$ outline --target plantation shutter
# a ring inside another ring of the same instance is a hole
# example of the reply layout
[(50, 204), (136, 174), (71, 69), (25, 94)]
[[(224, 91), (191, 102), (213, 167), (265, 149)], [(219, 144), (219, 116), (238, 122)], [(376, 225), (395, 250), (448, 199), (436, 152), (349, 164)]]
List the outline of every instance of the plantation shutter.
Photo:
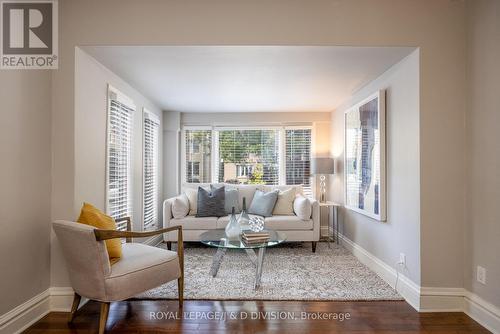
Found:
[(279, 130), (275, 129), (220, 129), (218, 132), (218, 155), (219, 161), (217, 171), (219, 182), (253, 184), (264, 184), (275, 185), (279, 184)]
[(189, 183), (210, 183), (212, 176), (212, 130), (185, 130), (185, 181)]
[(158, 173), (159, 155), (159, 130), (160, 122), (158, 117), (154, 114), (144, 110), (143, 123), (143, 229), (146, 230), (156, 229), (158, 226), (158, 199), (159, 177)]
[(107, 142), (107, 174), (106, 178), (107, 190), (106, 212), (114, 218), (131, 217), (132, 213), (132, 143), (133, 121), (135, 106), (131, 100), (111, 87), (108, 88), (108, 107)]
[(303, 185), (304, 195), (308, 197), (312, 197), (312, 190), (310, 180), (311, 146), (311, 129), (285, 129), (285, 152), (286, 184), (289, 185)]

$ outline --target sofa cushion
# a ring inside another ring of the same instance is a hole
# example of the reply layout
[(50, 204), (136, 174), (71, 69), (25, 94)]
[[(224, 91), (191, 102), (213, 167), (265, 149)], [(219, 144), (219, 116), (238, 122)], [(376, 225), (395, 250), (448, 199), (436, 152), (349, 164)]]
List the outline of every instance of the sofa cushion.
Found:
[(198, 230), (215, 229), (216, 227), (217, 217), (196, 217), (191, 215), (183, 218), (177, 219), (170, 219), (170, 226), (174, 226), (181, 225), (184, 229), (189, 230)]
[(172, 216), (175, 218), (182, 218), (188, 215), (190, 209), (189, 204), (189, 200), (186, 194), (184, 193), (174, 198), (172, 204)]
[(273, 190), (277, 190), (284, 191), (292, 188), (295, 189), (296, 194), (303, 194), (303, 186), (301, 185), (261, 185), (260, 184), (259, 189), (265, 192), (268, 192)]
[(303, 220), (308, 220), (311, 218), (312, 210), (311, 204), (309, 200), (305, 197), (301, 195), (297, 195), (293, 203), (293, 207), (294, 211), (297, 216), (298, 217)]
[(287, 230), (313, 230), (313, 222), (311, 219), (307, 220), (303, 220), (294, 215), (288, 216), (284, 216), (283, 215), (279, 216), (265, 217), (265, 228), (270, 228), (270, 229), (282, 231)]
[(277, 200), (278, 194), (278, 190), (276, 190), (266, 193), (260, 190), (257, 190), (253, 198), (248, 211), (251, 214), (259, 215), (261, 216), (268, 217), (272, 216), (272, 213)]
[(174, 279), (180, 277), (180, 272), (179, 259), (177, 253), (170, 251), (138, 243), (127, 243), (123, 244), (122, 257), (121, 261), (112, 266), (110, 275), (106, 278), (105, 285), (107, 298), (112, 301), (125, 299), (147, 290), (158, 286)]
[(210, 192), (201, 187), (198, 188), (198, 193), (197, 212), (196, 217), (220, 217), (226, 215), (225, 208), (225, 187), (216, 187), (210, 186)]
[(226, 189), (225, 198), (225, 210), (226, 214), (230, 214), (232, 211), (233, 206), (235, 210), (235, 214), (240, 212), (240, 207), (238, 199), (239, 199), (239, 193), (238, 189)]
[[(218, 218), (217, 223), (217, 225), (216, 225), (218, 229), (223, 228), (228, 224), (229, 220), (229, 216), (226, 216)], [(253, 214), (249, 214), (250, 219), (254, 217), (258, 217), (262, 219), (264, 217), (260, 216), (254, 215)], [(239, 218), (239, 216), (236, 217)]]
[(286, 190), (279, 190), (278, 197), (275, 205), (273, 211), (273, 215), (293, 215), (293, 205), (296, 194), (296, 189), (294, 188), (290, 188)]

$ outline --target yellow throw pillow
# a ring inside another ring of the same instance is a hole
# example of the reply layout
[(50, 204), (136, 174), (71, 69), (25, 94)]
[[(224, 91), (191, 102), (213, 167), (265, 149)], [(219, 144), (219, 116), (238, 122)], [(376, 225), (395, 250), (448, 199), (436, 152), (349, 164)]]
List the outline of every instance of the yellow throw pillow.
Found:
[[(105, 214), (101, 211), (92, 205), (88, 203), (84, 203), (82, 207), (80, 215), (77, 222), (88, 225), (93, 226), (99, 229), (116, 230), (116, 224), (113, 218)], [(107, 249), (111, 264), (116, 263), (122, 255), (122, 250), (121, 239), (117, 238), (113, 239), (105, 240), (106, 247)]]

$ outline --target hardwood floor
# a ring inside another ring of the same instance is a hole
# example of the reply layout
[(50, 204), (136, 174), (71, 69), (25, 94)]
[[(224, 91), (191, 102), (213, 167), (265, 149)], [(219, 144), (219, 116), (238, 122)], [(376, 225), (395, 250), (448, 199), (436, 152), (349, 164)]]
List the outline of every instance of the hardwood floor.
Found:
[[(112, 302), (107, 323), (107, 333), (280, 333), (293, 334), (298, 333), (407, 333), (455, 334), (460, 333), (490, 333), (463, 313), (417, 313), (407, 302), (397, 301), (357, 302), (249, 301), (185, 301), (182, 318), (176, 301), (141, 301)], [(50, 313), (24, 332), (33, 334), (40, 333), (97, 333), (100, 306), (94, 302), (89, 302), (79, 310), (72, 325), (68, 325), (69, 313)], [(221, 317), (225, 315), (226, 319), (207, 319), (207, 317)], [(158, 319), (164, 317), (181, 317), (181, 319)], [(329, 319), (315, 319), (320, 315)], [(281, 319), (263, 319), (264, 316)], [(305, 315), (312, 319), (301, 319)], [(238, 319), (228, 319), (232, 315)], [(249, 317), (241, 320), (242, 315)], [(344, 321), (339, 319), (344, 314)]]

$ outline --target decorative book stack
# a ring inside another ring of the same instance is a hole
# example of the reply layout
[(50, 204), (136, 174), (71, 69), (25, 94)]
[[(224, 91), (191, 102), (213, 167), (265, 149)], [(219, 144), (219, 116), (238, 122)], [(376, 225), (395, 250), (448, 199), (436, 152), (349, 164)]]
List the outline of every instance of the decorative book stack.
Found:
[(250, 230), (246, 230), (242, 231), (242, 240), (248, 244), (256, 244), (265, 242), (269, 241), (270, 237), (270, 236), (269, 232), (264, 230), (259, 232), (255, 232)]

